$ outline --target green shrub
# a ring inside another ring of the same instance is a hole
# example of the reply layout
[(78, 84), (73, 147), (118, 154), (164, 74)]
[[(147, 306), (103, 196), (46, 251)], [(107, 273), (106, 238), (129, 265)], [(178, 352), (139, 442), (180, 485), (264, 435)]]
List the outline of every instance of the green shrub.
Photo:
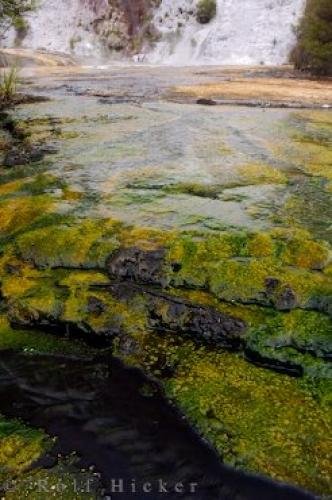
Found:
[(198, 22), (202, 24), (205, 24), (209, 22), (215, 17), (217, 8), (216, 5), (216, 0), (200, 0), (198, 3), (197, 8), (197, 12), (196, 17)]
[(307, 5), (303, 17), (297, 30), (298, 41), (296, 46), (293, 51), (291, 58), (297, 69), (307, 70), (316, 75), (332, 75), (332, 0), (307, 0)]

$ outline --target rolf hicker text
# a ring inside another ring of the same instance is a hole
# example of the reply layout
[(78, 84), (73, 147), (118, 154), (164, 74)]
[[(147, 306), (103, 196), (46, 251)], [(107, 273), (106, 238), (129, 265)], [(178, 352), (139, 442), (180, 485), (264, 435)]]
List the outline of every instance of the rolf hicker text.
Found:
[[(180, 481), (176, 482), (167, 481), (160, 478), (152, 481), (140, 481), (133, 479), (128, 481), (121, 478), (114, 478), (101, 488), (106, 492), (105, 499), (111, 499), (113, 494), (126, 494), (138, 495), (142, 493), (149, 494), (153, 497), (154, 494), (166, 494), (171, 493), (181, 495), (185, 493), (194, 495), (197, 491), (199, 486), (197, 482), (184, 482)], [(48, 477), (42, 479), (19, 481), (11, 480), (0, 486), (3, 491), (14, 491), (19, 488), (22, 492), (22, 488), (28, 492), (49, 493), (62, 493), (71, 491), (75, 493), (94, 493), (100, 489), (99, 477), (82, 478), (63, 481), (60, 477), (55, 480), (55, 478)]]

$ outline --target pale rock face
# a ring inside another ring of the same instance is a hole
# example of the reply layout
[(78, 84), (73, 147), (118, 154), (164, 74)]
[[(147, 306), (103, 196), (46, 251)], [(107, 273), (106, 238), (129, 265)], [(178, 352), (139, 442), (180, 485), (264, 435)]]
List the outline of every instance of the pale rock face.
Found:
[(28, 33), (21, 44), (24, 47), (35, 49), (44, 49), (52, 51), (70, 52), (74, 51), (78, 54), (87, 54), (94, 51), (98, 42), (93, 33), (89, 30), (89, 26), (93, 19), (94, 14), (92, 9), (87, 3), (80, 0), (41, 0), (39, 8), (35, 12), (31, 13), (27, 16), (29, 27)]
[[(126, 36), (127, 28), (120, 15), (115, 9), (110, 7), (108, 0), (41, 0), (39, 7), (36, 11), (27, 15), (27, 19), (29, 27), (28, 33), (22, 42), (22, 47), (36, 49), (45, 49), (51, 51), (58, 51), (66, 53), (74, 53), (81, 56), (94, 56), (99, 57), (108, 48), (112, 48), (112, 42), (117, 47), (125, 44), (124, 40)], [(7, 45), (12, 44), (12, 37), (8, 37)], [(106, 37), (108, 43), (104, 42)]]
[(305, 0), (217, 0), (217, 14), (214, 20), (203, 26), (196, 21), (195, 14), (197, 0), (163, 0), (160, 6), (155, 12), (154, 21), (162, 35), (160, 41), (148, 56), (149, 61), (156, 63), (162, 63), (179, 65), (192, 64), (281, 64), (287, 62), (290, 51), (295, 41), (294, 28), (302, 14), (305, 4)]
[[(151, 44), (146, 43), (144, 60), (151, 63), (180, 65), (205, 64), (281, 64), (287, 62), (290, 51), (295, 41), (294, 29), (302, 14), (306, 0), (217, 0), (217, 15), (210, 23), (203, 25), (197, 22), (195, 14), (198, 0), (161, 0), (159, 6), (152, 11), (152, 23), (161, 36), (159, 40), (151, 49)], [(128, 10), (134, 6), (127, 2), (138, 0), (122, 0), (122, 3), (108, 0), (40, 0), (41, 4), (37, 11), (27, 16), (30, 27), (28, 34), (22, 42), (23, 47), (73, 53), (83, 56), (113, 58), (110, 51), (124, 53), (129, 46), (128, 23), (124, 16), (124, 5)], [(6, 44), (11, 46), (13, 38), (9, 37)]]

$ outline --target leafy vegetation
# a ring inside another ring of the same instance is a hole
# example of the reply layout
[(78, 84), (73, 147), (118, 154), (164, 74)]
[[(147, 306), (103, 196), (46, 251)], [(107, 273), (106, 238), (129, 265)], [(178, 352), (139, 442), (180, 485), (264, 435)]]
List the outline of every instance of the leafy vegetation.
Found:
[(34, 0), (0, 0), (0, 39), (9, 28), (13, 26), (18, 30), (22, 29), (25, 25), (23, 14), (33, 9), (34, 5)]
[(215, 17), (216, 13), (216, 0), (200, 0), (197, 6), (197, 12), (196, 17), (198, 22), (202, 24), (204, 24), (208, 23)]
[(303, 70), (308, 70), (317, 75), (332, 75), (332, 4), (330, 0), (308, 0), (304, 15), (298, 29), (298, 42), (292, 54), (292, 59), (295, 64), (296, 68)]

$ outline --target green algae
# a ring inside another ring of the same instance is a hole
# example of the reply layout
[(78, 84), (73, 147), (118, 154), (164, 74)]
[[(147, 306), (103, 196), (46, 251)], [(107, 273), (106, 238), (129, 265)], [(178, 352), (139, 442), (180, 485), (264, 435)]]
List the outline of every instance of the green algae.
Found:
[(71, 500), (96, 499), (99, 486), (98, 478), (91, 472), (82, 472), (67, 460), (59, 460), (57, 464), (50, 469), (35, 468), (31, 469), (32, 465), (53, 447), (55, 440), (46, 435), (42, 430), (29, 427), (18, 420), (7, 419), (0, 414), (0, 489), (7, 499), (28, 498), (32, 500), (44, 500), (46, 496), (52, 498), (61, 498), (65, 500)]
[(326, 438), (330, 421), (328, 409), (327, 387), (326, 379), (318, 380), (311, 376), (298, 379), (253, 366), (238, 355), (196, 346), (188, 340), (184, 340), (176, 336), (143, 332), (134, 338), (140, 347), (129, 353), (116, 346), (115, 354), (121, 357), (125, 362), (142, 368), (161, 381), (167, 394), (180, 408), (188, 419), (216, 448), (225, 462), (233, 466), (250, 471), (262, 473), (279, 480), (286, 481), (319, 493), (328, 492), (331, 467), (329, 460), (329, 446)]
[(83, 220), (82, 222), (70, 225), (62, 225), (50, 226), (25, 233), (17, 238), (16, 243), (16, 248), (19, 256), (25, 260), (33, 262), (37, 267), (44, 268), (50, 267), (51, 268), (61, 267), (74, 268), (99, 268), (104, 266), (106, 258), (120, 246), (114, 234), (114, 227), (112, 221), (108, 226), (98, 221)]
[(331, 244), (332, 242), (332, 230), (331, 226), (332, 210), (331, 196), (324, 188), (324, 184), (320, 178), (310, 178), (300, 182), (300, 187), (296, 185), (287, 198), (283, 206), (279, 208), (273, 216), (277, 218), (277, 222), (290, 227), (301, 228), (309, 231), (316, 238), (323, 239)]
[[(125, 226), (114, 220), (101, 220), (93, 221), (86, 219), (80, 221), (68, 218), (56, 225), (52, 224), (52, 216), (48, 226), (47, 219), (35, 222), (36, 229), (24, 232), (16, 238), (13, 252), (20, 259), (40, 269), (72, 268), (77, 269), (104, 269), (107, 257), (122, 247), (137, 247), (147, 251), (165, 246), (167, 252), (164, 270), (165, 282), (176, 288), (188, 287), (194, 289), (205, 289), (217, 298), (225, 301), (250, 304), (254, 303), (277, 308), (287, 308), (282, 299), (289, 289), (294, 296), (290, 307), (312, 308), (320, 296), (328, 304), (332, 289), (329, 275), (323, 272), (330, 259), (330, 248), (326, 242), (313, 240), (308, 232), (298, 229), (278, 228), (265, 232), (253, 232), (229, 230), (221, 231), (217, 234), (190, 231), (181, 233), (161, 231), (156, 229)], [(4, 278), (5, 290), (11, 280)], [(274, 286), (269, 289), (270, 281)]]
[(246, 338), (246, 351), (250, 350), (250, 360), (253, 356), (272, 364), (278, 363), (282, 366), (294, 367), (300, 367), (304, 376), (304, 387), (309, 383), (311, 391), (320, 402), (332, 404), (332, 370), (329, 361), (332, 350), (332, 327), (330, 319), (324, 315), (311, 311), (294, 310), (287, 313), (278, 313), (272, 312), (266, 316), (264, 322), (251, 326)]
[(23, 182), (19, 180), (16, 180), (2, 184), (0, 184), (0, 197), (2, 198), (5, 196), (11, 195), (16, 192), (20, 191), (22, 187)]
[[(35, 266), (39, 269), (103, 269), (107, 258), (121, 247), (137, 247), (146, 251), (166, 247), (166, 258), (163, 272), (166, 282), (173, 288), (205, 289), (217, 298), (225, 301), (248, 304), (255, 303), (279, 309), (299, 307), (304, 308), (315, 308), (320, 296), (326, 305), (327, 311), (332, 289), (330, 276), (323, 271), (330, 261), (330, 248), (326, 242), (313, 240), (309, 232), (294, 228), (278, 228), (265, 232), (255, 232), (228, 230), (221, 231), (217, 234), (189, 231), (181, 233), (173, 231), (166, 232), (155, 229), (126, 226), (114, 220), (77, 220), (68, 218), (55, 225), (51, 221), (47, 225), (47, 216), (34, 223), (36, 228), (23, 232), (15, 240), (12, 251), (21, 261), (32, 264), (31, 275), (21, 279), (21, 287), (30, 285)], [(9, 284), (15, 281), (15, 275), (8, 277), (5, 272), (3, 288), (5, 296), (15, 295), (15, 291), (8, 291)], [(293, 298), (290, 304), (284, 304), (284, 297), (290, 290)], [(44, 289), (45, 302), (54, 302), (48, 290)], [(43, 275), (45, 287), (52, 285)], [(32, 301), (34, 293), (32, 289)]]
[(14, 329), (11, 327), (5, 314), (3, 312), (0, 316), (0, 351), (13, 350), (33, 354), (57, 354), (80, 355), (91, 355), (91, 348), (87, 349), (84, 344), (71, 340), (56, 337), (53, 335), (38, 331)]
[(170, 193), (178, 193), (207, 198), (217, 199), (220, 194), (221, 194), (223, 190), (223, 186), (205, 184), (195, 183), (180, 183), (176, 184), (171, 184), (165, 187), (163, 191)]
[[(155, 186), (150, 184), (150, 189), (162, 189), (165, 193), (180, 194), (185, 194), (204, 198), (217, 199), (221, 198), (225, 190), (230, 188), (241, 187), (265, 184), (286, 184), (288, 181), (286, 174), (280, 170), (269, 165), (261, 164), (251, 164), (241, 165), (235, 168), (233, 173), (231, 179), (221, 184), (215, 184), (199, 182), (185, 182), (171, 183), (164, 185)], [(142, 185), (139, 181), (130, 186), (137, 190)]]
[(298, 156), (297, 162), (299, 167), (305, 174), (315, 177), (322, 177), (326, 182), (324, 188), (329, 192), (331, 191), (332, 181), (332, 152), (331, 129), (331, 120), (329, 114), (321, 115), (317, 115), (317, 112), (302, 114), (295, 114), (292, 118), (292, 123), (296, 128), (292, 136), (296, 148), (296, 152)]
[(264, 322), (267, 316), (276, 313), (272, 310), (255, 305), (249, 305), (237, 304), (234, 302), (225, 302), (219, 300), (209, 292), (203, 290), (177, 289), (170, 289), (169, 292), (171, 296), (183, 298), (194, 304), (198, 304), (210, 307), (218, 311), (243, 320), (249, 327), (254, 326), (258, 326)]
[[(55, 198), (76, 202), (85, 196), (48, 173), (35, 176), (27, 168), (22, 178), (0, 185), (0, 227), (5, 236), (12, 236), (11, 245), (6, 247), (1, 273), (1, 290), (9, 308), (10, 317), (27, 324), (48, 317), (60, 324), (74, 324), (94, 334), (115, 333), (114, 352), (130, 364), (136, 364), (160, 379), (167, 392), (189, 419), (216, 448), (227, 463), (320, 492), (326, 492), (329, 469), (327, 458), (327, 419), (324, 407), (329, 401), (329, 372), (325, 359), (330, 341), (330, 326), (324, 314), (296, 309), (289, 312), (276, 312), (280, 296), (290, 287), (296, 296), (296, 307), (312, 307), (311, 298), (331, 296), (330, 249), (325, 242), (314, 238), (311, 233), (302, 230), (307, 201), (302, 192), (296, 194), (297, 209), (289, 203), (285, 208), (288, 218), (281, 217), (283, 227), (264, 232), (228, 229), (220, 220), (213, 233), (193, 231), (173, 231), (127, 226), (116, 221), (82, 219), (55, 213)], [(143, 250), (166, 248), (165, 275), (169, 293), (187, 298), (191, 303), (207, 305), (245, 321), (248, 326), (246, 345), (270, 359), (296, 363), (303, 368), (305, 376), (298, 380), (255, 367), (237, 355), (200, 348), (167, 333), (155, 335), (147, 325), (146, 300), (140, 290), (126, 298), (119, 298), (106, 289), (110, 281), (103, 271), (107, 257), (119, 249), (137, 247)], [(114, 197), (114, 203), (147, 203), (170, 192), (208, 198), (223, 196), (227, 187), (267, 184), (284, 185), (289, 182), (288, 173), (268, 165), (252, 164), (237, 167), (233, 178), (226, 184), (182, 183), (158, 186), (154, 189), (141, 185), (137, 193), (124, 192)], [(75, 352), (74, 344), (41, 333), (12, 330), (3, 318), (0, 323), (0, 348), (42, 352)], [(318, 174), (318, 164), (324, 173), (329, 161), (325, 138), (311, 139), (307, 132), (293, 141), (307, 151), (306, 175)], [(41, 143), (52, 136), (61, 139), (75, 138), (58, 129), (58, 125), (45, 120), (33, 123), (32, 129), (24, 122), (16, 124), (17, 133), (26, 141)], [(314, 202), (325, 188), (316, 175), (317, 187)], [(267, 291), (267, 281), (271, 278), (276, 280), (274, 290)], [(46, 472), (40, 471), (35, 477), (45, 477)], [(320, 239), (326, 239), (322, 230)]]
[(0, 201), (0, 238), (16, 232), (22, 229), (42, 215), (52, 210), (53, 206), (53, 201), (47, 194), (33, 197), (29, 196), (24, 196), (12, 198), (10, 200)]
[(287, 313), (276, 313), (270, 318), (266, 318), (266, 322), (262, 327), (252, 331), (248, 340), (249, 344), (257, 342), (263, 347), (275, 348), (275, 352), (276, 356), (286, 348), (290, 347), (300, 352), (314, 353), (315, 357), (327, 357), (332, 351), (332, 325), (330, 319), (324, 315), (313, 311), (308, 311), (294, 310)]
[[(261, 304), (277, 306), (279, 298), (288, 286), (295, 292), (298, 307), (306, 307), (312, 297), (319, 295), (331, 296), (331, 281), (324, 275), (314, 270), (323, 268), (328, 262), (330, 250), (324, 242), (320, 243), (309, 239), (308, 234), (280, 229), (265, 233), (229, 232), (222, 232), (217, 235), (188, 234), (178, 237), (171, 243), (167, 258), (171, 269), (176, 266), (177, 272), (170, 272), (170, 283), (175, 287), (204, 288), (220, 299), (245, 303), (256, 302)], [(267, 293), (267, 280), (271, 277), (277, 280), (275, 290)]]
[(278, 169), (269, 165), (267, 165), (256, 163), (258, 164), (250, 164), (244, 165), (238, 169), (238, 174), (240, 178), (238, 185), (269, 184), (284, 184), (288, 182), (288, 179), (285, 173)]
[[(293, 360), (305, 367), (306, 379), (299, 381), (254, 367), (235, 355), (194, 347), (191, 343), (179, 340), (173, 341), (168, 333), (158, 337), (147, 328), (146, 302), (139, 292), (129, 299), (119, 299), (101, 287), (108, 284), (108, 278), (101, 272), (83, 270), (53, 269), (55, 260), (69, 255), (66, 266), (71, 265), (75, 258), (62, 244), (57, 246), (49, 261), (42, 260), (38, 253), (36, 261), (27, 253), (23, 253), (35, 240), (35, 234), (46, 234), (43, 228), (17, 238), (16, 247), (21, 265), (22, 288), (15, 292), (16, 274), (4, 279), (5, 298), (15, 297), (29, 308), (55, 315), (61, 321), (86, 326), (94, 333), (110, 331), (120, 334), (114, 342), (114, 353), (122, 357), (127, 363), (139, 365), (162, 380), (168, 394), (179, 406), (192, 423), (213, 443), (227, 463), (321, 492), (327, 491), (326, 416), (321, 405), (328, 402), (325, 373), (311, 352), (325, 354), (328, 326), (325, 316), (309, 312), (296, 310), (289, 313), (268, 313), (261, 308), (239, 304), (221, 304), (218, 300), (220, 294), (214, 291), (188, 290), (188, 298), (196, 303), (208, 303), (246, 320), (251, 327), (247, 339), (265, 355), (272, 342), (280, 342), (280, 338), (291, 338), (292, 346), (284, 344), (283, 349), (273, 347), (273, 357), (278, 359), (279, 352), (287, 360)], [(271, 271), (289, 273), (286, 280), (297, 271), (312, 290), (312, 268), (324, 266), (326, 257), (326, 247), (314, 241), (312, 252), (301, 250), (300, 236), (307, 237), (301, 233), (264, 233), (228, 232), (215, 236), (189, 233), (180, 237), (176, 233), (166, 234), (156, 230), (124, 227), (113, 223), (108, 237), (116, 238), (119, 246), (137, 246), (147, 249), (160, 248), (161, 244), (169, 246), (169, 263), (181, 263), (181, 271), (167, 269), (176, 276), (172, 285), (181, 286), (177, 276), (186, 271), (190, 277), (186, 283), (193, 288), (205, 287), (207, 275), (210, 286), (214, 277), (233, 262), (247, 266), (248, 262), (255, 263), (249, 273), (239, 277), (238, 268), (232, 270), (236, 277), (229, 275), (229, 285), (223, 275), (223, 281), (231, 291), (229, 297), (240, 297), (239, 289), (245, 290), (256, 281), (259, 265), (263, 268), (257, 293), (263, 288), (265, 276), (271, 276)], [(76, 223), (75, 238), (82, 233), (81, 224)], [(59, 292), (61, 309), (53, 310)], [(38, 270), (32, 264), (21, 262), (21, 257), (43, 268)], [(90, 252), (88, 244), (84, 250), (84, 258)], [(88, 309), (92, 298), (97, 307)], [(103, 238), (104, 229), (97, 233), (97, 238)], [(50, 238), (54, 229), (51, 225), (48, 234)], [(43, 255), (47, 256), (48, 249), (42, 249)], [(320, 403), (316, 401), (318, 392), (321, 398)], [(165, 372), (173, 374), (164, 379)], [(132, 347), (128, 354), (128, 341)], [(43, 281), (46, 289), (39, 287)], [(324, 281), (324, 273), (318, 275)], [(252, 287), (249, 293), (256, 293)]]
[(166, 382), (167, 392), (180, 406), (191, 422), (195, 424), (202, 433), (212, 441), (226, 462), (232, 465), (256, 472), (263, 472), (274, 478), (289, 482), (319, 492), (327, 492), (329, 487), (330, 464), (328, 458), (328, 446), (326, 438), (329, 422), (328, 415), (308, 393), (303, 390), (297, 380), (253, 367), (237, 356), (225, 353), (219, 354), (200, 349), (192, 352), (180, 361), (176, 371), (176, 375)]
[(52, 442), (50, 438), (45, 435), (41, 430), (29, 428), (17, 420), (8, 420), (0, 415), (0, 481), (2, 485), (6, 481), (10, 481), (18, 475), (26, 470), (52, 446)]
[(124, 248), (135, 247), (145, 250), (153, 250), (162, 247), (168, 247), (176, 236), (176, 231), (163, 231), (159, 229), (147, 227), (141, 227), (118, 225), (118, 237), (121, 244)]
[(10, 491), (6, 492), (6, 499), (14, 500), (18, 498), (26, 498), (30, 500), (45, 500), (45, 498), (60, 498), (63, 500), (96, 500), (100, 495), (100, 487), (99, 482), (94, 474), (88, 471), (84, 472), (75, 469), (72, 465), (68, 465), (64, 462), (58, 464), (50, 469), (38, 469), (22, 475), (9, 482)]
[(162, 191), (149, 189), (150, 190), (142, 190), (144, 189), (134, 191), (129, 189), (122, 189), (118, 194), (114, 194), (111, 196), (112, 206), (119, 207), (125, 206), (129, 206), (133, 204), (137, 204), (144, 205), (152, 203), (157, 199), (163, 198), (166, 195), (161, 192)]
[(27, 180), (22, 187), (25, 192), (29, 193), (33, 196), (45, 193), (46, 192), (51, 192), (57, 189), (61, 189), (62, 190), (66, 189), (66, 184), (60, 179), (48, 173), (40, 173), (35, 176), (31, 179)]
[(123, 334), (135, 336), (138, 333), (147, 329), (147, 317), (146, 306), (144, 298), (138, 294), (128, 299), (120, 299), (113, 296), (111, 292), (98, 287), (108, 284), (108, 280), (104, 275), (95, 273), (80, 273), (84, 275), (79, 277), (79, 273), (71, 273), (61, 284), (68, 287), (68, 297), (65, 302), (63, 314), (59, 317), (61, 321), (79, 324), (81, 328), (97, 334), (111, 332), (115, 335)]

